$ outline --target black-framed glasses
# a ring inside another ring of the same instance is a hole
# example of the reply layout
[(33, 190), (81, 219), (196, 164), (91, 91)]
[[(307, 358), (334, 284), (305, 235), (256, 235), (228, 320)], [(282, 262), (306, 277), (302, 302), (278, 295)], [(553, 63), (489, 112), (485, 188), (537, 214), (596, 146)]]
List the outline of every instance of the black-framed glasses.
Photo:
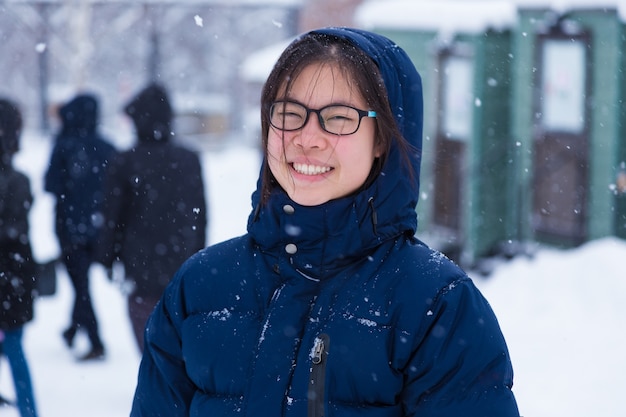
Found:
[(307, 123), (311, 113), (317, 114), (320, 125), (323, 130), (334, 135), (351, 135), (358, 131), (362, 118), (366, 117), (375, 118), (377, 113), (371, 110), (367, 111), (358, 109), (351, 106), (334, 104), (318, 109), (310, 109), (299, 103), (291, 101), (276, 101), (271, 105), (269, 121), (274, 128), (284, 131), (295, 131), (303, 128)]

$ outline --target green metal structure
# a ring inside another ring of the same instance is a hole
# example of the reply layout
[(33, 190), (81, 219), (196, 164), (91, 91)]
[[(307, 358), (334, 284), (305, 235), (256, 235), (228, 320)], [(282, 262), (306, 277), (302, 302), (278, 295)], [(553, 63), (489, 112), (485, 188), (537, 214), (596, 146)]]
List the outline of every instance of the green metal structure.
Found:
[(485, 257), (500, 253), (508, 254), (526, 243), (539, 242), (562, 247), (576, 246), (587, 241), (607, 236), (626, 238), (626, 61), (626, 30), (617, 10), (602, 8), (573, 9), (557, 12), (548, 8), (518, 8), (516, 23), (509, 28), (490, 29), (477, 33), (456, 33), (444, 39), (433, 29), (378, 27), (374, 30), (391, 38), (407, 51), (422, 75), (424, 87), (425, 117), (421, 200), (417, 208), (420, 221), (418, 236), (464, 265), (474, 265)]

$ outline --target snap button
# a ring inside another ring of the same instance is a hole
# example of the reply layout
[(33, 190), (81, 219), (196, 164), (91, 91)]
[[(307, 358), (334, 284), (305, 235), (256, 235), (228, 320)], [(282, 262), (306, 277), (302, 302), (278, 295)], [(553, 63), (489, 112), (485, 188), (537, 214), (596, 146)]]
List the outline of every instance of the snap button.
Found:
[(297, 251), (297, 246), (294, 244), (290, 243), (285, 246), (285, 251), (289, 254), (295, 254)]
[(283, 211), (287, 214), (293, 214), (295, 211), (294, 207), (288, 204), (287, 204), (283, 206)]

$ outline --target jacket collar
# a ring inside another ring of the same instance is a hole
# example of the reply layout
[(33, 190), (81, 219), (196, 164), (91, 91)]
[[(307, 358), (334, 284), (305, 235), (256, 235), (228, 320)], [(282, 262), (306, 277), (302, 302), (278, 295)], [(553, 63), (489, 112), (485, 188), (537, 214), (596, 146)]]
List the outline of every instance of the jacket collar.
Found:
[(331, 201), (314, 207), (302, 206), (294, 202), (280, 189), (273, 193), (266, 206), (261, 207), (249, 216), (248, 232), (263, 252), (267, 252), (277, 257), (287, 257), (289, 264), (307, 278), (318, 280), (360, 259), (365, 259), (382, 242), (406, 233), (412, 235), (415, 231), (417, 222), (414, 204), (410, 205), (405, 193), (400, 192), (401, 184), (381, 190), (381, 181), (376, 181), (370, 188), (351, 196)]

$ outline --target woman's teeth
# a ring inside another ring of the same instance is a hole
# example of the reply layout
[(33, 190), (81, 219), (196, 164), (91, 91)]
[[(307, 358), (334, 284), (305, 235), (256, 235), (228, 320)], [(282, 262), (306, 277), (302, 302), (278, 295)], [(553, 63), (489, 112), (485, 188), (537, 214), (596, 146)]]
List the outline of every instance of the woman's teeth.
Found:
[(313, 165), (297, 163), (293, 163), (293, 167), (298, 173), (306, 175), (316, 175), (320, 174), (325, 173), (332, 169), (329, 167), (325, 167)]

